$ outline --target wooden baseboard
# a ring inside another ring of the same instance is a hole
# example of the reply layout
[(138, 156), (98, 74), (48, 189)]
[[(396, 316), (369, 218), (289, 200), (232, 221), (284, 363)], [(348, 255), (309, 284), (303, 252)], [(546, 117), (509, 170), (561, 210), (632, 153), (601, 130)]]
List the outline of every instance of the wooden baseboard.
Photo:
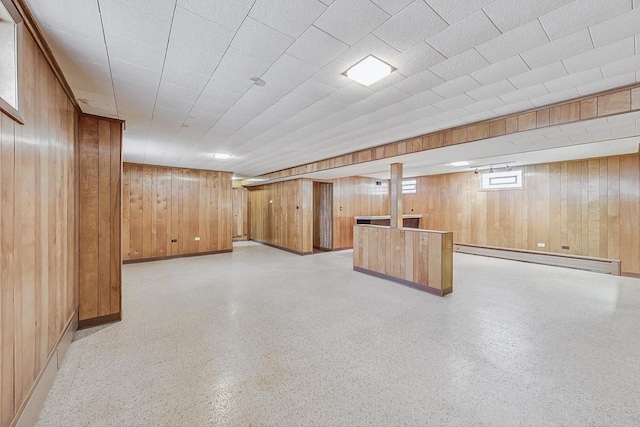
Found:
[(302, 252), (298, 251), (288, 248), (272, 244), (262, 241), (254, 239), (248, 239), (250, 240), (261, 244), (279, 249), (299, 255), (309, 255), (313, 254), (313, 251), (307, 252)]
[(498, 258), (540, 264), (584, 270), (621, 276), (621, 271), (620, 260), (598, 258), (575, 255), (517, 249), (454, 243), (454, 252)]
[(105, 324), (116, 322), (122, 320), (122, 312), (111, 314), (88, 319), (79, 320), (78, 325), (78, 329), (84, 329)]
[(232, 249), (226, 249), (228, 250), (213, 251), (185, 254), (169, 256), (156, 257), (148, 258), (134, 259), (122, 260), (123, 264), (129, 264), (145, 262), (165, 260), (178, 258), (189, 257), (218, 254), (223, 253), (227, 253), (232, 252)]
[(46, 362), (29, 391), (24, 401), (18, 410), (14, 418), (10, 424), (10, 427), (27, 427), (35, 425), (37, 419), (55, 379), (56, 374), (73, 339), (75, 333), (78, 328), (78, 309), (76, 309), (68, 322), (65, 330), (54, 347)]
[(452, 292), (453, 288), (449, 288), (444, 290), (437, 289), (420, 284), (381, 273), (371, 270), (360, 267), (353, 266), (353, 270), (358, 272), (370, 275), (376, 277), (392, 281), (414, 289), (416, 289), (433, 295), (440, 296), (444, 296)]

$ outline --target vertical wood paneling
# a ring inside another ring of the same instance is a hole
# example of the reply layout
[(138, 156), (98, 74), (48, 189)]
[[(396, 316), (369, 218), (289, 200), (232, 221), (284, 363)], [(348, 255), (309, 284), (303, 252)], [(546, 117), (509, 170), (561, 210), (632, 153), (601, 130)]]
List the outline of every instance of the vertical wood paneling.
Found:
[(313, 223), (313, 246), (318, 248), (327, 249), (332, 249), (333, 245), (333, 220), (332, 216), (333, 210), (333, 184), (325, 182), (313, 182), (313, 210), (314, 214)]
[[(418, 178), (416, 195), (405, 195), (405, 213), (423, 214), (421, 228), (453, 231), (455, 242), (618, 259), (622, 260), (622, 272), (640, 273), (640, 223), (639, 219), (640, 201), (639, 154), (604, 158), (528, 166), (525, 170), (524, 190), (514, 190), (487, 192), (478, 191), (477, 176), (471, 172)], [(546, 247), (538, 247), (538, 243), (544, 243)]]
[(20, 31), (20, 109), (24, 119), (24, 125), (18, 125), (7, 115), (0, 113), (0, 425), (9, 426), (26, 398), (77, 307), (78, 262), (76, 200), (77, 177), (76, 112), (28, 32)]
[[(349, 248), (353, 246), (353, 227), (355, 223), (354, 216), (369, 215), (389, 215), (389, 181), (355, 176), (337, 179), (330, 181), (333, 185), (333, 249)], [(376, 185), (378, 181), (382, 185)]]
[[(172, 256), (232, 250), (232, 200), (231, 173), (212, 171), (185, 169), (125, 163), (123, 167), (125, 184), (129, 183), (131, 203), (129, 209), (129, 217), (123, 216), (123, 229), (129, 229), (129, 242), (122, 242), (124, 260), (150, 259), (168, 256)], [(143, 252), (135, 251), (144, 243)], [(131, 248), (128, 255), (124, 250), (127, 246)]]
[(313, 249), (313, 181), (300, 179), (253, 187), (249, 187), (249, 213), (250, 219), (249, 238), (258, 241), (303, 254), (311, 253)]
[(81, 324), (93, 324), (88, 321), (112, 321), (120, 318), (121, 271), (121, 240), (120, 225), (122, 217), (121, 200), (121, 156), (122, 122), (84, 115), (79, 118), (79, 140), (81, 184), (79, 193), (80, 217), (79, 244), (80, 259), (79, 270), (80, 319)]

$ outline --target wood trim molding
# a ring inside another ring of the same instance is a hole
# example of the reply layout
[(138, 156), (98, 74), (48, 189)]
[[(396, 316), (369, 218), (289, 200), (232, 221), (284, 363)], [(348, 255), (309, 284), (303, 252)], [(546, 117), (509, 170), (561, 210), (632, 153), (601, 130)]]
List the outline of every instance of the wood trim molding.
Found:
[(285, 247), (269, 243), (266, 242), (261, 240), (255, 239), (248, 239), (251, 241), (267, 246), (282, 250), (299, 255), (312, 255), (314, 251), (308, 252), (304, 252), (298, 251)]
[(98, 317), (82, 320), (79, 321), (78, 326), (78, 330), (110, 323), (116, 322), (122, 320), (122, 315), (121, 310), (120, 312)]
[[(640, 83), (631, 85), (570, 100), (513, 114), (439, 131), (378, 146), (302, 165), (269, 173), (256, 177), (262, 180), (280, 180), (311, 173), (414, 153), (496, 137), (520, 132), (524, 132), (561, 124), (572, 123), (617, 115), (640, 110)], [(247, 186), (257, 185), (255, 181), (243, 180), (238, 185)]]
[(227, 250), (211, 251), (185, 254), (166, 256), (148, 258), (138, 259), (133, 259), (123, 260), (122, 264), (129, 264), (142, 263), (152, 261), (156, 261), (187, 257), (195, 257), (205, 255), (210, 255), (233, 252), (233, 249), (225, 249)]
[(42, 53), (46, 61), (51, 68), (57, 80), (58, 80), (67, 96), (77, 112), (81, 115), (82, 111), (74, 95), (51, 50), (48, 45), (40, 28), (24, 0), (11, 0), (21, 16), (25, 26), (31, 34), (36, 44)]

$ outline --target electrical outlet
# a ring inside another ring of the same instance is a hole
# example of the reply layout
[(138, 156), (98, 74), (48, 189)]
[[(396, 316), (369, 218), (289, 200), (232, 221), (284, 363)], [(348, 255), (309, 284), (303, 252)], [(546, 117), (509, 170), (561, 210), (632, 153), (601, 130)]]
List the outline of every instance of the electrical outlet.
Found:
[(176, 243), (177, 241), (177, 239), (171, 239), (172, 244), (173, 243)]
[(545, 243), (539, 243), (536, 245), (540, 248), (542, 248), (546, 247), (546, 244)]
[(567, 245), (562, 245), (562, 249), (567, 250), (571, 248)]
[(195, 241), (200, 241), (200, 237), (195, 237)]

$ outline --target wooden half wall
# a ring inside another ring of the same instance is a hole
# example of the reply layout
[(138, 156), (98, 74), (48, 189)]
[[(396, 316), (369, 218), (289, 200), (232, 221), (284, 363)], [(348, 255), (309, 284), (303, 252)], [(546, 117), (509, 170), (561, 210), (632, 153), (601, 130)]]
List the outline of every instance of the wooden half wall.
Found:
[(423, 214), (421, 228), (454, 231), (454, 242), (509, 248), (553, 252), (603, 258), (620, 259), (622, 272), (640, 275), (640, 157), (637, 153), (603, 158), (524, 166), (524, 190), (479, 191), (479, 176), (471, 172), (421, 177), (417, 177), (417, 195), (404, 195), (404, 211)]
[(249, 239), (300, 254), (310, 254), (313, 250), (313, 181), (306, 179), (299, 179), (258, 186), (249, 187)]
[(123, 163), (123, 179), (124, 183), (122, 247), (123, 260), (128, 261), (150, 260), (178, 256), (225, 252), (232, 250), (232, 192), (231, 173), (214, 171), (177, 168), (129, 163)]
[(76, 134), (78, 114), (29, 31), (19, 31), (19, 82), (20, 112), (24, 121), (24, 126), (0, 112), (0, 425), (6, 427), (15, 422), (25, 406), (45, 368), (52, 359), (65, 330), (75, 317), (78, 305), (77, 286), (77, 160), (77, 145)]
[(79, 121), (79, 169), (80, 173), (79, 198), (80, 221), (79, 240), (79, 326), (84, 327), (121, 319), (121, 217), (122, 121), (86, 115), (81, 115)]

